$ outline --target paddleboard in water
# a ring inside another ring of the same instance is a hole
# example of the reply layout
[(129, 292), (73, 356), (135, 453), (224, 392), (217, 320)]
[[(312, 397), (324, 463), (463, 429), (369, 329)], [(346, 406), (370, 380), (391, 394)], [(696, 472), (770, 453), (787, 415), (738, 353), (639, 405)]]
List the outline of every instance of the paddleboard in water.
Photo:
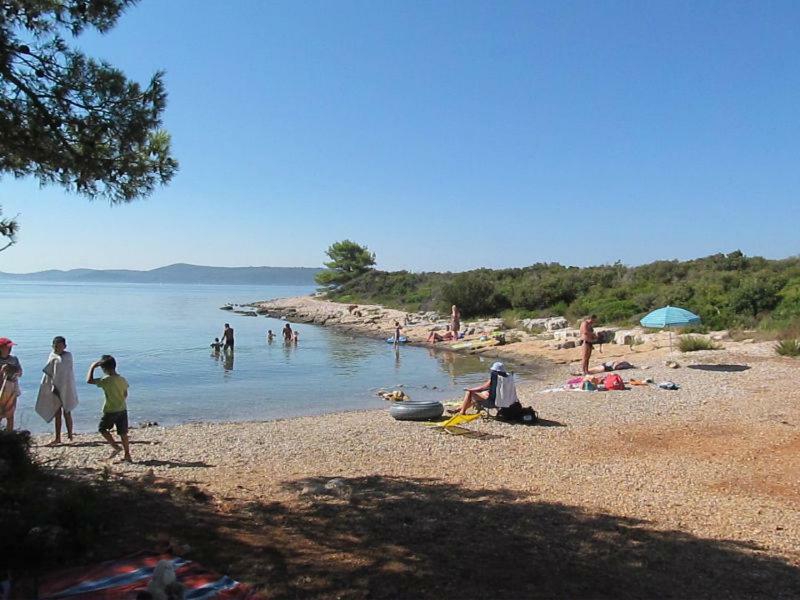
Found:
[[(399, 341), (399, 343), (405, 343), (409, 340), (404, 336), (400, 336)], [(395, 343), (394, 337), (391, 337), (386, 339), (387, 344), (388, 343)]]

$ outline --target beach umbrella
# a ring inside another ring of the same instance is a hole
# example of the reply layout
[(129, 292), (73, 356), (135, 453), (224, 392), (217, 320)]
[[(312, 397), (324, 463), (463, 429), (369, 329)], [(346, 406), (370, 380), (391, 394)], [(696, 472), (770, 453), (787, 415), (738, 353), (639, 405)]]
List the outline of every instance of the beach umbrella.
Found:
[(699, 316), (687, 310), (678, 307), (666, 306), (653, 311), (640, 320), (640, 324), (645, 327), (651, 328), (668, 329), (670, 336), (670, 351), (672, 351), (671, 328), (679, 327), (683, 327), (700, 323), (701, 320)]

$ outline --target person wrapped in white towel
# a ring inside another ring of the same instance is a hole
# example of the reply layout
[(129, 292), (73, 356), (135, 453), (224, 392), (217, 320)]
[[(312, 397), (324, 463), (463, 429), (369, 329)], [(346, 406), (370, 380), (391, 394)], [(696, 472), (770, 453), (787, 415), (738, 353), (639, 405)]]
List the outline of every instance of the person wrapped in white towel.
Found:
[(61, 444), (62, 414), (66, 425), (68, 439), (72, 441), (74, 426), (72, 412), (78, 405), (77, 390), (73, 367), (73, 359), (71, 353), (66, 350), (67, 344), (65, 338), (57, 335), (53, 340), (52, 345), (53, 349), (43, 370), (43, 375), (38, 394), (35, 410), (48, 423), (55, 419), (55, 438), (49, 445)]

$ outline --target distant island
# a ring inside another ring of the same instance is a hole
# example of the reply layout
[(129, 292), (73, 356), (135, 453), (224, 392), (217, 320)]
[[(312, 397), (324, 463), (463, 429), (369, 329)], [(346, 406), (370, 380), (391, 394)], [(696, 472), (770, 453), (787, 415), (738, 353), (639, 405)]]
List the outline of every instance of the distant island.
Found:
[(146, 271), (130, 270), (96, 270), (92, 269), (52, 270), (21, 274), (17, 274), (0, 272), (0, 281), (76, 282), (99, 283), (117, 282), (122, 283), (164, 283), (189, 284), (252, 285), (314, 285), (314, 276), (322, 269), (301, 267), (213, 267), (178, 263)]

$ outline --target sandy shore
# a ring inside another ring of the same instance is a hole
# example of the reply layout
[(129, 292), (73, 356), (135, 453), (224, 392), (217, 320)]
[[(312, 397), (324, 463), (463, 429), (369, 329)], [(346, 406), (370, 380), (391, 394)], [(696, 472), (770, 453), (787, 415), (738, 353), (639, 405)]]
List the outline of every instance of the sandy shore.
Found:
[[(476, 436), (454, 436), (418, 423), (395, 422), (382, 410), (257, 423), (185, 425), (167, 429), (157, 427), (132, 431), (134, 465), (105, 463), (108, 450), (95, 435), (80, 435), (71, 446), (35, 449), (38, 457), (47, 464), (109, 474), (150, 485), (162, 480), (203, 490), (219, 514), (240, 511), (241, 523), (238, 558), (225, 566), (241, 578), (267, 580), (281, 594), (324, 597), (551, 597), (797, 597), (800, 593), (800, 390), (797, 386), (798, 361), (774, 357), (768, 344), (732, 344), (724, 350), (678, 355), (680, 369), (665, 368), (663, 351), (639, 353), (634, 359), (641, 369), (624, 372), (625, 377), (647, 377), (679, 383), (678, 392), (640, 386), (624, 392), (540, 392), (565, 380), (569, 367), (556, 367), (549, 382), (519, 386), (523, 403), (534, 406), (544, 421), (534, 428), (481, 419), (470, 425)], [(469, 546), (481, 547), (477, 535), (497, 540), (497, 552), (515, 552), (548, 568), (564, 571), (562, 580), (542, 583), (499, 571), (482, 583), (469, 580), (452, 587), (441, 582), (439, 570), (459, 570)], [(278, 558), (258, 553), (266, 535), (284, 567), (280, 581), (263, 570)], [(268, 522), (250, 517), (254, 503), (275, 508), (284, 516)], [(475, 520), (473, 524), (433, 511), (432, 504)], [(520, 529), (503, 527), (510, 510), (519, 511)], [(440, 517), (459, 529), (456, 533), (440, 531)], [(339, 530), (343, 519), (352, 519), (354, 529)], [(336, 534), (328, 545), (318, 538)], [(418, 518), (405, 514), (413, 504)], [(433, 566), (418, 563), (425, 556)]]

